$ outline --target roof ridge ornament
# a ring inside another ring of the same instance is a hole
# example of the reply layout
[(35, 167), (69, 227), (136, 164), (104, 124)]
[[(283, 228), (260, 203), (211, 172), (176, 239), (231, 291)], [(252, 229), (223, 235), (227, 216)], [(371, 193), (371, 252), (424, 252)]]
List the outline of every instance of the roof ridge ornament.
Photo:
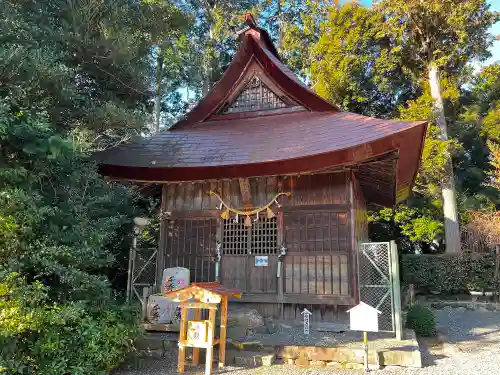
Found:
[(244, 16), (245, 22), (249, 27), (253, 28), (257, 28), (257, 24), (255, 19), (252, 13), (248, 11), (246, 11)]

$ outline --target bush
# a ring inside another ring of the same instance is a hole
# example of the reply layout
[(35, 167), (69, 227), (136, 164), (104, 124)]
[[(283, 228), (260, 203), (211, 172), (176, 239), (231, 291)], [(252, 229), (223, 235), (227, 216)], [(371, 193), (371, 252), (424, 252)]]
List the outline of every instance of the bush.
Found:
[(15, 275), (11, 275), (6, 282), (0, 283), (0, 373), (15, 375), (21, 374), (58, 375), (68, 374), (75, 375), (102, 375), (106, 374), (123, 362), (129, 353), (134, 349), (133, 344), (139, 333), (137, 315), (133, 310), (115, 303), (107, 305), (104, 309), (94, 311), (82, 303), (69, 303), (61, 305), (49, 304), (47, 288), (39, 283), (28, 284)]
[(424, 336), (436, 336), (436, 324), (434, 315), (431, 310), (427, 308), (420, 305), (414, 305), (409, 309), (407, 316), (406, 327), (414, 330), (418, 334)]
[(404, 285), (413, 284), (419, 288), (427, 292), (435, 292), (450, 294), (465, 292), (472, 289), (494, 289), (494, 267), (495, 261), (493, 256), (489, 254), (465, 254), (458, 255), (401, 255), (401, 275)]

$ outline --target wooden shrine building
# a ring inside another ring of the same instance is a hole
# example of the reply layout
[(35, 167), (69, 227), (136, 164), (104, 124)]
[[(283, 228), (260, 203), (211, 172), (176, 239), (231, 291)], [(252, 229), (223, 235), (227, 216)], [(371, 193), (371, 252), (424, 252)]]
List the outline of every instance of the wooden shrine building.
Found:
[(283, 63), (267, 32), (256, 25), (251, 15), (246, 16), (247, 27), (239, 33), (240, 46), (226, 72), (205, 97), (185, 117), (170, 128), (138, 142), (118, 146), (97, 155), (102, 173), (110, 179), (160, 184), (162, 188), (161, 225), (156, 278), (159, 292), (163, 269), (170, 267), (185, 267), (189, 269), (191, 282), (209, 282), (219, 280), (225, 287), (238, 289), (244, 292), (239, 303), (250, 304), (264, 315), (289, 320), (300, 319), (300, 311), (306, 304), (320, 319), (333, 320), (340, 306), (343, 312), (358, 302), (356, 254), (358, 244), (367, 240), (366, 203), (392, 207), (408, 197), (418, 168), (426, 130), (426, 123), (383, 120), (342, 111), (317, 95), (295, 76)]

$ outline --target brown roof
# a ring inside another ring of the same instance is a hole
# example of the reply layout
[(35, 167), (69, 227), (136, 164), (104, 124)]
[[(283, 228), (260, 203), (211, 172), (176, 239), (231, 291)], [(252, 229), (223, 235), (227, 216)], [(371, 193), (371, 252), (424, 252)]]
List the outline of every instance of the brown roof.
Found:
[[(299, 112), (276, 115), (270, 118), (259, 117), (212, 121), (196, 124), (185, 130), (181, 128), (158, 133), (152, 137), (143, 139), (139, 142), (120, 146), (102, 153), (100, 159), (102, 163), (124, 166), (158, 168), (217, 167), (232, 165), (246, 165), (256, 163), (266, 163), (301, 158), (328, 153), (348, 150), (417, 127), (421, 132), (422, 122), (406, 122), (383, 120), (346, 112), (315, 112), (301, 111)], [(332, 160), (332, 165), (341, 162), (358, 162), (377, 155), (376, 150), (368, 150), (361, 155), (353, 155), (353, 160)], [(394, 142), (393, 149), (400, 148)], [(391, 150), (383, 149), (384, 153)]]
[[(418, 168), (426, 127), (425, 122), (408, 122), (383, 120), (340, 111), (308, 88), (281, 62), (276, 52), (270, 50), (270, 38), (257, 27), (250, 27), (241, 34), (242, 42), (239, 50), (222, 78), (188, 115), (167, 131), (160, 132), (138, 142), (119, 146), (96, 155), (103, 173), (113, 178), (140, 181), (182, 181), (308, 173), (341, 166), (359, 164), (361, 186), (368, 186), (365, 192), (368, 199), (380, 204), (391, 205), (407, 198)], [(260, 69), (280, 96), (299, 106), (263, 111), (221, 114), (221, 109), (225, 108), (256, 70)], [(398, 154), (398, 161), (386, 160), (381, 164), (369, 166), (364, 163), (394, 153)]]
[(255, 61), (263, 67), (269, 77), (293, 100), (311, 111), (339, 111), (338, 108), (319, 96), (306, 86), (278, 57), (277, 53), (269, 49), (269, 36), (264, 37), (259, 28), (250, 28), (242, 34), (240, 47), (229, 66), (221, 78), (204, 98), (178, 123), (174, 124), (172, 128), (177, 128), (189, 126), (207, 120), (226, 104), (226, 100), (231, 94), (246, 77), (245, 73), (251, 63)]
[(223, 296), (228, 297), (241, 298), (241, 291), (238, 289), (231, 289), (224, 286), (217, 282), (209, 282), (205, 283), (193, 283), (189, 286), (182, 289), (177, 290), (166, 293), (166, 296), (168, 296), (176, 301), (183, 302), (189, 301), (194, 298), (198, 300), (205, 298), (210, 298), (211, 295)]

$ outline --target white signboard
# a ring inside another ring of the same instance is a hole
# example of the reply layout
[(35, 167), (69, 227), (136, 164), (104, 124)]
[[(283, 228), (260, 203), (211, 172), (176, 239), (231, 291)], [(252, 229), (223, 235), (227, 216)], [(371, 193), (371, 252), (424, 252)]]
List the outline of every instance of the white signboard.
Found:
[(305, 307), (303, 311), (301, 314), (304, 315), (304, 333), (305, 335), (309, 335), (310, 331), (310, 315), (312, 315), (312, 313), (308, 310)]
[(361, 301), (361, 303), (347, 311), (350, 315), (350, 330), (356, 331), (371, 332), (378, 332), (378, 317), (381, 313), (380, 311), (365, 303)]
[(268, 256), (256, 256), (255, 259), (255, 266), (258, 267), (267, 267), (268, 265)]

